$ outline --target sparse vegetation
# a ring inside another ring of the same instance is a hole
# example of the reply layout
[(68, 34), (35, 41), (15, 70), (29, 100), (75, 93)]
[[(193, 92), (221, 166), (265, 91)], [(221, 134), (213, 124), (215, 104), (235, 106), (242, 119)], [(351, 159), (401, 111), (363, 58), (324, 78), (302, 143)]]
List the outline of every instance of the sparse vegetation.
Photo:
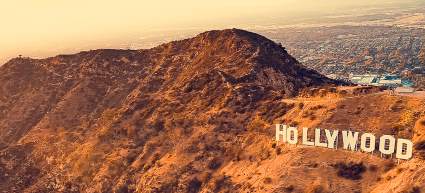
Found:
[(304, 103), (300, 102), (302, 103), (298, 103), (298, 109), (303, 109), (304, 105)]
[(305, 165), (308, 167), (311, 168), (316, 168), (320, 165), (319, 164), (314, 162), (311, 162)]
[(229, 190), (232, 190), (233, 186), (232, 181), (231, 183), (230, 177), (225, 175), (222, 175), (214, 179), (213, 180), (213, 186), (212, 188), (214, 192), (220, 192), (218, 191), (228, 192), (232, 192)]
[(404, 111), (400, 116), (400, 120), (399, 122), (400, 128), (413, 126), (415, 119), (416, 119), (415, 115), (416, 114), (412, 111), (406, 110), (408, 111)]
[(203, 183), (196, 178), (193, 178), (193, 179), (189, 181), (188, 186), (188, 191), (186, 192), (191, 193), (195, 193), (199, 192), (200, 187), (201, 189), (202, 184)]
[(358, 106), (360, 107), (357, 107), (353, 113), (353, 114), (357, 115), (361, 113), (363, 111), (364, 107)]
[(285, 186), (283, 189), (284, 191), (289, 193), (294, 191), (294, 189), (295, 189), (293, 185), (287, 185), (289, 186)]
[(341, 162), (334, 165), (333, 165), (337, 170), (337, 175), (344, 178), (353, 180), (357, 180), (361, 179), (361, 175), (364, 171), (365, 173), (366, 168), (362, 162), (358, 163), (348, 162), (350, 163), (341, 163)]
[(348, 95), (348, 91), (344, 90), (341, 90), (337, 93), (342, 96)]
[(308, 187), (305, 192), (308, 193), (323, 193), (325, 192), (324, 188), (320, 185), (312, 185)]
[(266, 184), (271, 184), (272, 183), (272, 179), (270, 177), (266, 177), (265, 179), (264, 177), (263, 183)]
[(278, 147), (275, 149), (276, 155), (280, 155), (282, 152), (281, 148), (279, 147)]
[(424, 140), (417, 142), (414, 147), (415, 147), (416, 150), (421, 151), (425, 150), (425, 140)]
[(422, 159), (425, 159), (425, 140), (424, 140), (417, 142), (414, 146), (414, 147), (418, 154)]
[(369, 165), (368, 169), (370, 170), (368, 171), (375, 172), (379, 169), (378, 168), (377, 166), (372, 164), (373, 165)]
[(388, 171), (394, 168), (395, 166), (394, 162), (390, 161), (389, 161), (385, 163), (384, 166), (384, 171)]
[(401, 192), (404, 193), (421, 193), (420, 188), (417, 186), (412, 187), (411, 189)]
[(323, 105), (315, 105), (317, 106), (313, 106), (310, 110), (315, 111), (320, 109), (327, 108)]
[(261, 130), (261, 129), (266, 127), (269, 123), (265, 121), (261, 118), (262, 117), (257, 115), (251, 122), (248, 126), (249, 127), (247, 127), (249, 131), (252, 131)]
[(214, 158), (209, 162), (208, 167), (209, 169), (214, 170), (218, 169), (221, 165), (222, 164), (222, 160), (219, 158)]
[(263, 146), (262, 148), (261, 146), (261, 149), (259, 153), (259, 157), (261, 160), (265, 160), (270, 158), (271, 154), (268, 148), (267, 148)]
[(302, 116), (304, 118), (309, 118), (311, 120), (317, 119), (316, 118), (314, 111), (307, 110), (309, 111), (305, 111)]
[(289, 123), (291, 124), (289, 125), (296, 127), (299, 125), (299, 122), (295, 121), (293, 121)]

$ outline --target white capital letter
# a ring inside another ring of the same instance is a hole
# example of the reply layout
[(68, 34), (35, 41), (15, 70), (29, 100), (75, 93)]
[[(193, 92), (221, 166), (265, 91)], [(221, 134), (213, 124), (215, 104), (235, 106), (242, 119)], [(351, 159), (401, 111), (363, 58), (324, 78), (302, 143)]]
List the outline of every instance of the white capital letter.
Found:
[(380, 137), (380, 144), (379, 148), (380, 152), (384, 154), (389, 155), (393, 154), (395, 149), (395, 138), (393, 136), (389, 135), (384, 135)]
[(298, 140), (298, 131), (296, 127), (289, 127), (287, 130), (287, 141), (289, 144), (293, 144), (293, 145), (297, 144)]
[(282, 124), (276, 124), (276, 141), (278, 141), (279, 142), (282, 136), (282, 142), (286, 142), (287, 126)]
[(327, 143), (321, 142), (321, 130), (320, 128), (316, 128), (315, 131), (315, 146), (320, 147), (327, 147), (328, 145)]
[(331, 135), (331, 132), (329, 130), (325, 129), (326, 136), (328, 144), (328, 148), (329, 148), (333, 149), (337, 147), (338, 145), (337, 146), (338, 141), (336, 141), (339, 131), (337, 130), (333, 131)]
[(346, 149), (351, 149), (352, 151), (356, 151), (357, 147), (358, 136), (358, 132), (354, 132), (354, 133), (350, 131), (342, 131), (343, 143), (343, 148)]
[(370, 133), (364, 133), (361, 137), (361, 150), (365, 152), (369, 152), (369, 153), (374, 151), (375, 149), (375, 140), (376, 140), (374, 135)]
[(413, 144), (410, 140), (404, 139), (398, 139), (397, 142), (397, 147), (396, 158), (400, 159), (404, 159), (407, 160), (411, 158), (413, 154), (413, 149), (412, 151)]
[(304, 127), (303, 130), (303, 134), (302, 138), (303, 136), (302, 143), (303, 145), (314, 146), (314, 142), (310, 141), (308, 141), (308, 130), (309, 128)]

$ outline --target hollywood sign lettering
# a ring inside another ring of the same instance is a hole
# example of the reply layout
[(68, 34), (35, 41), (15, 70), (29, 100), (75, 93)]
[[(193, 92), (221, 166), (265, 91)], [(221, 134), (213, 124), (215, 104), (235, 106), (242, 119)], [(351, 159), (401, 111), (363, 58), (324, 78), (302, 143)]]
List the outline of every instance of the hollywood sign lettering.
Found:
[[(377, 140), (374, 134), (370, 133), (362, 133), (359, 140), (359, 132), (331, 130), (325, 129), (324, 130), (317, 128), (314, 131), (314, 139), (309, 139), (308, 133), (310, 132), (308, 128), (302, 128), (302, 139), (301, 144), (309, 146), (324, 147), (324, 148), (337, 149), (339, 146), (339, 142), (338, 138), (342, 136), (342, 146), (344, 150), (358, 151), (359, 145), (362, 152), (372, 153), (377, 149), (383, 155), (392, 155), (395, 153), (396, 158), (406, 160), (412, 158), (413, 152), (413, 144), (411, 140), (398, 138), (398, 139), (391, 135), (382, 135), (379, 139), (379, 146), (377, 147)], [(295, 145), (298, 144), (298, 130), (296, 127), (292, 127), (282, 124), (276, 124), (276, 141)]]

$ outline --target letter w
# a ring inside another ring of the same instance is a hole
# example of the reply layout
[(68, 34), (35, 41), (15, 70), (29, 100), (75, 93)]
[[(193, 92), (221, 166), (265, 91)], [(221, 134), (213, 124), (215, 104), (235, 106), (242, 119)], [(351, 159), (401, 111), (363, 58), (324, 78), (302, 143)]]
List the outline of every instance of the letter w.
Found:
[(343, 143), (343, 148), (346, 149), (352, 149), (350, 150), (355, 151), (357, 150), (358, 132), (354, 132), (354, 133), (350, 131), (342, 131)]

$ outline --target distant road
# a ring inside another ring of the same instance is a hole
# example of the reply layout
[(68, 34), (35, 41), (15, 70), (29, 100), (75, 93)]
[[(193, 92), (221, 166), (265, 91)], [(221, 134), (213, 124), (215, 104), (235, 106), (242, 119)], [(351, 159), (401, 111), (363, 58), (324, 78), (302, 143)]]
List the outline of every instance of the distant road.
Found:
[[(293, 103), (301, 102), (308, 103), (314, 102), (313, 103), (319, 102), (323, 102), (339, 100), (343, 100), (360, 97), (364, 96), (379, 95), (385, 94), (387, 95), (391, 95), (389, 91), (387, 90), (380, 92), (372, 93), (361, 95), (345, 97), (337, 98), (330, 97), (314, 98), (316, 97), (310, 98), (295, 98), (285, 99), (281, 100), (284, 102)], [(396, 93), (392, 95), (401, 96), (414, 97), (416, 98), (425, 99), (425, 91), (417, 91), (413, 93)]]
[(425, 91), (417, 91), (413, 93), (396, 93), (396, 95), (403, 96), (415, 97), (420, 98), (425, 98)]

